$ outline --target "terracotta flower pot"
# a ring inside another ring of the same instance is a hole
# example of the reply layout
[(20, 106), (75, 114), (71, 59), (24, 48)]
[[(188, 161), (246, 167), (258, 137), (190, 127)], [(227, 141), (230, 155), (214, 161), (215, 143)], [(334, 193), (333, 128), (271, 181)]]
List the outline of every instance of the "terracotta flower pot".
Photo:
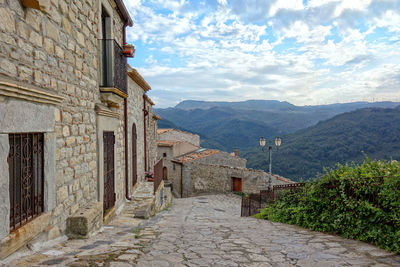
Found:
[(133, 57), (135, 50), (133, 45), (124, 45), (123, 48), (123, 53), (125, 57)]

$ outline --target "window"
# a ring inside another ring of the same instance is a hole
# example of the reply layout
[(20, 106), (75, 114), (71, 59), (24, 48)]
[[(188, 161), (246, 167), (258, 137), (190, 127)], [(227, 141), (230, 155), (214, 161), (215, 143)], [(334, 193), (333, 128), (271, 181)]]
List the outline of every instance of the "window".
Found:
[(163, 157), (166, 157), (168, 155), (165, 153), (163, 153)]
[(10, 229), (14, 230), (41, 214), (44, 210), (44, 143), (44, 137), (43, 133), (14, 133), (9, 135), (9, 139), (10, 149), (8, 158), (9, 170), (10, 215)]

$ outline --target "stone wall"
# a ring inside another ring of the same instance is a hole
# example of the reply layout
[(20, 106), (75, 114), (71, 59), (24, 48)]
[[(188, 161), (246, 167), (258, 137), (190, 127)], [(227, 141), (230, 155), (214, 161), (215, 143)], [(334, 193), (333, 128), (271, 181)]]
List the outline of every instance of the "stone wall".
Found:
[(200, 139), (199, 135), (181, 131), (173, 129), (173, 130), (166, 131), (162, 133), (160, 133), (158, 137), (160, 139), (158, 140), (175, 141), (185, 141), (194, 145), (198, 147), (200, 146)]
[[(172, 146), (168, 146), (158, 145), (157, 150), (157, 159), (159, 159), (163, 158), (172, 159), (174, 157), (173, 154), (173, 148)], [(164, 154), (166, 155), (164, 158)]]
[[(114, 39), (122, 46), (122, 28), (123, 22), (108, 0), (97, 1), (93, 0), (74, 1), (70, 0), (51, 0), (45, 11), (21, 7), (21, 1), (13, 0), (0, 0), (0, 16), (2, 20), (0, 24), (0, 75), (46, 91), (62, 98), (61, 102), (52, 105), (51, 112), (53, 127), (45, 132), (54, 136), (55, 173), (44, 178), (55, 182), (55, 189), (51, 192), (56, 204), (45, 212), (52, 215), (46, 231), (47, 238), (51, 239), (61, 235), (65, 231), (67, 218), (81, 207), (91, 202), (99, 201), (98, 170), (102, 158), (99, 158), (95, 105), (100, 103), (99, 83), (100, 79), (100, 46), (101, 4), (105, 5), (108, 10), (112, 10)], [(122, 109), (112, 111), (118, 115), (115, 131), (115, 184), (117, 196), (117, 205), (124, 203), (124, 139)], [(14, 112), (23, 114), (24, 110), (30, 103), (25, 99)], [(0, 106), (8, 105), (13, 97), (1, 97)], [(34, 120), (39, 125), (47, 122), (42, 120), (39, 115)], [(33, 129), (26, 129), (22, 131), (29, 132)], [(138, 134), (143, 129), (138, 127)], [(42, 103), (37, 105), (46, 106)]]
[(156, 163), (157, 157), (157, 120), (153, 117), (154, 114), (152, 110), (152, 104), (147, 101), (146, 104), (146, 108), (149, 112), (147, 117), (146, 115), (147, 139), (147, 154), (148, 166), (149, 170), (153, 170), (154, 166), (157, 162)]
[(138, 85), (128, 76), (128, 90), (129, 95), (128, 102), (128, 120), (129, 160), (129, 179), (130, 187), (132, 187), (132, 127), (134, 123), (136, 127), (136, 133), (137, 137), (136, 141), (137, 145), (136, 147), (137, 159), (137, 181), (140, 182), (144, 181), (144, 174), (145, 170), (144, 161), (144, 124), (143, 117), (144, 119), (143, 108), (143, 89)]
[(199, 147), (187, 142), (183, 141), (182, 142), (178, 142), (173, 145), (173, 157), (176, 157), (183, 154), (194, 151), (198, 149), (199, 149)]
[(80, 1), (52, 0), (46, 12), (22, 7), (20, 1), (0, 1), (0, 15), (3, 21), (0, 25), (0, 40), (1, 44), (0, 57), (0, 73), (18, 81), (44, 88), (64, 97), (64, 101), (54, 110), (56, 142), (56, 176), (47, 178), (56, 180), (56, 195), (57, 199), (56, 208), (52, 211), (51, 224), (53, 228), (49, 231), (50, 238), (55, 236), (65, 229), (66, 218), (77, 210), (79, 206), (91, 201), (97, 200), (97, 171), (96, 144), (97, 140), (95, 127), (96, 117), (94, 106), (99, 97), (98, 70), (98, 45), (97, 38), (99, 22), (96, 13), (98, 3), (94, 1)]
[[(232, 177), (238, 178), (242, 178), (242, 191), (245, 193), (255, 193), (268, 188), (268, 174), (261, 170), (256, 170), (216, 165), (204, 164), (197, 161), (195, 161), (185, 164), (184, 171), (184, 197), (195, 196), (195, 195), (216, 193), (231, 192), (232, 190)], [(285, 182), (278, 180), (273, 176), (272, 185), (286, 184)]]
[(246, 164), (247, 160), (246, 159), (234, 156), (226, 152), (220, 151), (221, 152), (202, 158), (196, 160), (196, 161), (203, 164), (209, 164), (216, 165), (233, 167), (240, 168), (246, 168)]
[(182, 165), (178, 163), (172, 161), (168, 159), (164, 159), (163, 162), (163, 166), (167, 168), (167, 180), (172, 183), (172, 192), (175, 197), (181, 197), (181, 177)]

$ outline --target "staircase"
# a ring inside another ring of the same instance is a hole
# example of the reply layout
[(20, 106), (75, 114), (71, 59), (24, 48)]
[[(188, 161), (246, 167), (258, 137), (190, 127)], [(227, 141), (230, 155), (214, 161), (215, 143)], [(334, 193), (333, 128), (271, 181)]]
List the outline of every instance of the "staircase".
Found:
[(139, 218), (146, 219), (153, 215), (154, 215), (154, 210), (155, 197), (153, 193), (154, 191), (154, 183), (152, 182), (143, 182), (138, 184), (136, 189), (132, 196), (132, 198), (131, 202), (133, 202), (134, 206), (132, 213), (133, 213), (135, 218)]

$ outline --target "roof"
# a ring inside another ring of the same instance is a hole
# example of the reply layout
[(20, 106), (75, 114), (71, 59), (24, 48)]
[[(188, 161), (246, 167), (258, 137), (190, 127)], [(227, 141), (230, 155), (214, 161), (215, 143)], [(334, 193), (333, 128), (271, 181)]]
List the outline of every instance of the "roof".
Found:
[(147, 92), (147, 91), (151, 90), (151, 88), (150, 86), (145, 80), (139, 73), (136, 69), (132, 68), (130, 69), (132, 70), (128, 71), (128, 76), (145, 91)]
[(199, 148), (201, 149), (195, 150), (197, 151), (190, 152), (181, 156), (177, 157), (178, 160), (184, 163), (201, 159), (221, 152), (221, 151), (213, 149)]
[(273, 178), (274, 177), (278, 180), (288, 183), (296, 183), (292, 181), (291, 180), (275, 174), (273, 174)]
[(174, 130), (176, 129), (171, 129), (173, 128), (169, 129), (157, 129), (157, 133), (160, 134), (164, 134), (162, 133), (169, 132)]
[(180, 130), (171, 128), (166, 128), (164, 129), (158, 129), (157, 132), (158, 134), (162, 134), (168, 132), (174, 131), (183, 133), (191, 135), (198, 135), (196, 134), (185, 131)]
[(155, 114), (153, 114), (153, 118), (157, 120), (162, 120), (162, 119), (159, 115)]
[(131, 27), (133, 26), (133, 23), (128, 11), (127, 10), (123, 2), (123, 0), (115, 0), (115, 2), (118, 8), (118, 10), (122, 19), (125, 21), (125, 24)]
[(175, 144), (181, 141), (170, 141), (158, 140), (157, 143), (158, 146), (161, 147), (171, 147)]
[(155, 105), (155, 104), (150, 98), (150, 97), (145, 94), (143, 96), (147, 102), (151, 104), (151, 105)]

